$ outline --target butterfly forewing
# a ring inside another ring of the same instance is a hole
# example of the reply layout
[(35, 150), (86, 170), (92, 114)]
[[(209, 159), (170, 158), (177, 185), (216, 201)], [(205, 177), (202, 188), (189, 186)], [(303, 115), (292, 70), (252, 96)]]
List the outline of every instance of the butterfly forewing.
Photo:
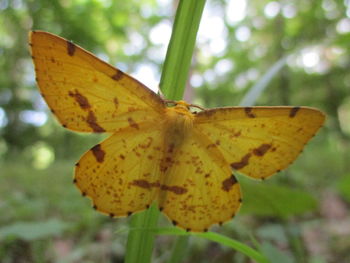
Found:
[(254, 178), (265, 178), (285, 168), (295, 160), (302, 150), (304, 146), (315, 134), (322, 125), (325, 118), (324, 114), (317, 110), (312, 108), (302, 107), (254, 107), (250, 108), (236, 107), (230, 108), (220, 108), (204, 111), (197, 114), (195, 124), (196, 128), (201, 134), (209, 139), (215, 147), (218, 147), (226, 161), (233, 169)]
[(37, 80), (42, 95), (53, 112), (63, 126), (73, 130), (87, 132), (111, 132), (128, 126), (134, 123), (142, 123), (157, 120), (164, 107), (163, 101), (153, 92), (136, 80), (119, 70), (102, 61), (90, 53), (76, 45), (62, 38), (46, 32), (34, 31), (30, 33), (29, 40), (34, 61)]

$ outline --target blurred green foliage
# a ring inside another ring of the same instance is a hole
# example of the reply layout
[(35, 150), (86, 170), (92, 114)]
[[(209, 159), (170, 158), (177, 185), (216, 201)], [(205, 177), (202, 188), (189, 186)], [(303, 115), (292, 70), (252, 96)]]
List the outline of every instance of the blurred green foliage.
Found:
[(4, 240), (5, 239), (9, 239), (11, 238), (16, 239), (21, 239), (25, 241), (33, 241), (44, 238), (48, 237), (55, 236), (62, 234), (65, 229), (67, 229), (67, 224), (64, 222), (56, 219), (53, 219), (42, 222), (39, 221), (31, 223), (25, 222), (16, 222), (8, 226), (0, 228), (0, 238)]
[[(267, 217), (272, 216), (278, 217), (282, 219), (286, 219), (293, 215), (298, 215), (313, 211), (317, 208), (317, 203), (314, 197), (305, 191), (293, 189), (289, 187), (276, 184), (261, 184), (261, 182), (253, 182), (240, 179), (240, 181), (244, 195), (244, 203), (241, 213), (252, 213), (256, 215)], [(293, 202), (289, 201), (293, 199)]]
[[(255, 244), (254, 237), (261, 245), (261, 251), (269, 258), (285, 262), (350, 262), (349, 226), (350, 186), (350, 140), (350, 3), (346, 0), (299, 1), (237, 0), (207, 0), (185, 98), (206, 107), (237, 105), (254, 84), (280, 59), (286, 58), (286, 64), (273, 78), (257, 101), (257, 105), (301, 105), (318, 107), (327, 114), (327, 123), (320, 133), (312, 140), (298, 160), (286, 171), (266, 182), (255, 182), (241, 178), (244, 197), (242, 212), (236, 219), (214, 230), (249, 244)], [(71, 40), (125, 71), (135, 75), (146, 84), (150, 76), (159, 81), (167, 43), (166, 37), (171, 28), (176, 1), (155, 0), (107, 1), (56, 0), (42, 1), (0, 0), (0, 161), (1, 165), (0, 178), (0, 262), (43, 262), (66, 262), (91, 261), (122, 262), (125, 248), (126, 231), (114, 232), (123, 228), (127, 219), (111, 220), (92, 211), (88, 200), (83, 199), (71, 183), (73, 166), (81, 154), (102, 139), (101, 136), (76, 134), (63, 129), (49, 113), (36, 88), (33, 68), (27, 46), (27, 34), (32, 28), (48, 31)], [(215, 243), (191, 238), (185, 262), (247, 262), (241, 255)], [(173, 241), (172, 237), (161, 236), (153, 257), (160, 262), (166, 261), (167, 253)], [(324, 197), (329, 191), (336, 196), (331, 203)], [(39, 231), (31, 232), (39, 225), (43, 226)]]

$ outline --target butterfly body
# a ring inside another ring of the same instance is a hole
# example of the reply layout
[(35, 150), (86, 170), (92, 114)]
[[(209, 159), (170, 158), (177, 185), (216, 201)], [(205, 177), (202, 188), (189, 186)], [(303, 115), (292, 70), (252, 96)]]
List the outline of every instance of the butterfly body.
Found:
[(165, 108), (165, 112), (164, 121), (163, 125), (165, 144), (173, 144), (177, 147), (188, 137), (192, 134), (194, 115), (189, 109), (189, 104), (182, 104), (185, 102), (181, 101), (182, 102), (175, 102), (175, 106), (171, 107)]
[(138, 81), (71, 42), (47, 32), (35, 31), (30, 33), (29, 39), (39, 90), (53, 113), (65, 128), (78, 132), (111, 133), (110, 137), (88, 150), (76, 164), (74, 182), (83, 195), (92, 199), (94, 209), (113, 217), (126, 216), (146, 209), (155, 201), (163, 213), (176, 225), (187, 230), (200, 232), (208, 229), (211, 225), (228, 221), (237, 213), (242, 201), (239, 184), (234, 175), (236, 171), (255, 179), (264, 179), (287, 167), (297, 158), (304, 146), (315, 134), (322, 125), (325, 118), (324, 114), (317, 109), (306, 107), (228, 107), (203, 110), (195, 114), (189, 109), (194, 106), (183, 101), (166, 101)]

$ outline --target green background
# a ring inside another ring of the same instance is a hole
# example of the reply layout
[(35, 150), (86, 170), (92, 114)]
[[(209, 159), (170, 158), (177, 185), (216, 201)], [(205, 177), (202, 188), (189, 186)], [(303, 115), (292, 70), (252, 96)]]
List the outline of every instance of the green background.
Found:
[[(350, 17), (350, 2), (345, 0), (297, 1), (234, 0), (230, 1), (208, 0), (204, 10), (184, 98), (193, 103), (206, 107), (238, 105), (246, 95), (254, 100), (257, 95), (255, 88), (260, 85), (263, 90), (255, 105), (300, 105), (317, 107), (327, 114), (326, 124), (290, 168), (263, 182), (256, 182), (240, 176), (244, 197), (243, 207), (236, 218), (222, 227), (215, 227), (211, 230), (256, 248), (268, 258), (269, 262), (350, 262), (350, 163)], [(49, 112), (36, 89), (34, 72), (27, 44), (27, 32), (33, 28), (48, 31), (71, 40), (155, 89), (160, 77), (178, 1), (134, 0), (130, 1), (67, 1), (8, 1), (0, 0), (0, 232), (0, 262), (122, 262), (126, 251), (129, 218), (114, 220), (99, 214), (92, 209), (89, 201), (81, 197), (71, 182), (74, 163), (84, 152), (102, 139), (103, 135), (83, 135), (64, 130)], [(219, 243), (195, 236), (190, 238), (179, 262), (249, 262), (245, 256)], [(176, 236), (163, 234), (156, 237), (152, 262), (169, 262), (173, 257), (170, 251), (176, 248)], [(159, 226), (170, 227), (170, 223), (160, 215)], [(277, 62), (278, 70), (271, 70)], [(262, 79), (269, 80), (265, 85)]]

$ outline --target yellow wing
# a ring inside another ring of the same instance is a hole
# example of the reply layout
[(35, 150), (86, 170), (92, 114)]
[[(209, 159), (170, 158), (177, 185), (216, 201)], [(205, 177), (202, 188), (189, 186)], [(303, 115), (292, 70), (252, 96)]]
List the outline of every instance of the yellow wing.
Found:
[(87, 51), (69, 41), (50, 33), (39, 31), (34, 31), (29, 34), (29, 40), (36, 73), (37, 81), (42, 95), (53, 112), (64, 127), (72, 130), (84, 132), (106, 132), (115, 131), (133, 124), (157, 120), (164, 107), (164, 103), (160, 97), (136, 80), (121, 71), (102, 61)]
[(125, 216), (129, 215), (134, 212), (146, 209), (155, 200), (159, 190), (160, 180), (159, 163), (162, 157), (162, 138), (159, 130), (157, 130), (152, 127), (140, 127), (140, 130), (136, 130), (130, 127), (117, 132), (100, 144), (95, 146), (85, 153), (76, 165), (75, 176), (74, 182), (83, 194), (91, 198), (95, 209), (112, 217)]
[(304, 146), (315, 134), (325, 121), (325, 115), (321, 112), (315, 109), (306, 107), (231, 107), (229, 108), (219, 108), (206, 110), (197, 114), (195, 120), (195, 127), (198, 132), (207, 137), (211, 144), (207, 144), (207, 148), (216, 148), (221, 152), (225, 159), (231, 166), (235, 170), (254, 178), (264, 179), (285, 168), (294, 161), (301, 152)]
[(207, 148), (206, 146), (209, 142), (205, 136), (195, 132), (188, 138), (183, 143), (175, 152), (172, 160), (167, 160), (168, 164), (168, 169), (165, 173), (161, 185), (161, 189), (158, 198), (158, 203), (161, 211), (163, 212), (172, 220), (173, 224), (190, 231), (198, 232), (207, 231), (210, 226), (216, 223), (221, 224), (231, 219), (237, 212), (240, 206), (241, 200), (241, 194), (239, 185), (229, 165), (218, 150), (214, 148)]

